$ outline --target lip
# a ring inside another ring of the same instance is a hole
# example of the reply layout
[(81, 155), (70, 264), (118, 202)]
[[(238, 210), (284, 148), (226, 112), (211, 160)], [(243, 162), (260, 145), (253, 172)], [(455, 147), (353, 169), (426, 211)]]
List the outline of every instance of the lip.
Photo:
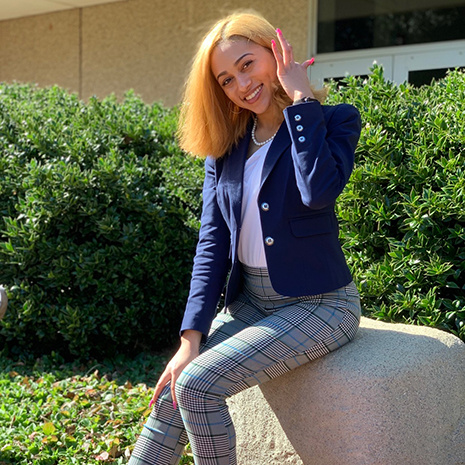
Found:
[[(249, 93), (243, 100), (247, 103), (249, 104), (254, 103), (257, 101), (261, 94), (263, 89), (263, 84), (261, 84), (256, 88), (255, 88), (253, 92)], [(248, 99), (246, 98), (250, 96), (250, 95), (254, 95), (252, 98)]]

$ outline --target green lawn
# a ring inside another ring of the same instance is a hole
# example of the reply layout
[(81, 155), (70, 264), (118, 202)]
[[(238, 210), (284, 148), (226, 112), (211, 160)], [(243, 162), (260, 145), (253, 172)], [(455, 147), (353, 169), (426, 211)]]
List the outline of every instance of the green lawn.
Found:
[[(11, 360), (0, 356), (0, 465), (12, 464), (31, 465), (53, 465), (72, 464), (89, 465), (106, 463), (121, 464), (127, 463), (128, 456), (140, 431), (145, 418), (150, 412), (148, 407), (153, 387), (167, 360), (166, 356), (144, 354), (132, 359), (122, 357), (99, 363), (93, 361), (83, 364), (65, 363), (58, 357), (46, 357), (36, 360)], [(193, 463), (190, 457), (185, 456), (181, 463)]]

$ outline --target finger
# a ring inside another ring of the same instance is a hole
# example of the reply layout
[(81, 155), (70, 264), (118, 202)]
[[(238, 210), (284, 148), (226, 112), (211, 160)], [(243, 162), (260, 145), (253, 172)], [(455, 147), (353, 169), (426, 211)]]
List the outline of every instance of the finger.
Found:
[(176, 379), (174, 378), (172, 378), (171, 383), (170, 390), (171, 388), (171, 394), (173, 403), (173, 407), (176, 411), (177, 407), (177, 402), (175, 390)]
[(302, 63), (302, 65), (305, 69), (314, 64), (315, 59), (312, 57), (311, 59), (307, 60), (306, 61)]
[(150, 401), (149, 405), (150, 409), (156, 402), (158, 398), (160, 393), (160, 389), (156, 388), (152, 397)]
[(277, 67), (277, 75), (279, 76), (281, 73), (284, 66), (283, 62), (283, 58), (275, 41), (273, 39), (271, 43), (273, 53), (276, 61)]
[(277, 37), (280, 43), (282, 52), (282, 61), (285, 66), (288, 62), (288, 53), (287, 42), (284, 37), (281, 30), (278, 27), (276, 30)]
[(272, 40), (271, 43), (272, 51), (278, 64), (282, 64), (283, 60), (283, 57), (281, 53), (275, 40)]
[(156, 402), (161, 392), (166, 385), (169, 381), (170, 377), (170, 373), (163, 373), (155, 387), (154, 393), (148, 407), (152, 407)]
[(286, 66), (293, 63), (294, 62), (292, 46), (290, 44), (284, 36), (281, 30), (278, 28), (276, 31), (278, 39), (280, 42), (283, 52), (283, 61), (285, 66)]

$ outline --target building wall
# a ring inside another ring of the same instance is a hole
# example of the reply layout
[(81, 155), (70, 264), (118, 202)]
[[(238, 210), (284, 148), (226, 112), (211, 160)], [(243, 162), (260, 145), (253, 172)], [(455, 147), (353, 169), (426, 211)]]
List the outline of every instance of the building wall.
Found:
[[(121, 2), (0, 22), (0, 81), (34, 82), (42, 86), (57, 84), (79, 94), (84, 100), (93, 95), (101, 98), (112, 93), (121, 96), (129, 89), (133, 89), (147, 102), (160, 101), (167, 105), (172, 105), (180, 101), (184, 81), (193, 55), (203, 34), (215, 20), (234, 10), (250, 7), (250, 2), (243, 0), (204, 1), (196, 0), (128, 0)], [(256, 0), (253, 4), (255, 10), (263, 14), (273, 24), (281, 28), (292, 44), (297, 60), (307, 59), (309, 25), (309, 0), (293, 0), (291, 9), (287, 0)]]
[(74, 10), (70, 12), (61, 12), (53, 14), (36, 16), (0, 22), (0, 81), (10, 82), (14, 80), (25, 82), (33, 82), (43, 85), (58, 84), (74, 91), (79, 91), (79, 10)]

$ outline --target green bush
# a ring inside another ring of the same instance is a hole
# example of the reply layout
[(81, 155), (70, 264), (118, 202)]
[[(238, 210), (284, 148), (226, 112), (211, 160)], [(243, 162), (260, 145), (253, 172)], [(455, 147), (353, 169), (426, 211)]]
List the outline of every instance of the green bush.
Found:
[(356, 281), (360, 289), (365, 313), (369, 316), (385, 320), (428, 325), (448, 330), (465, 340), (465, 73), (458, 71), (451, 72), (445, 79), (417, 89), (407, 84), (399, 86), (385, 80), (381, 68), (375, 67), (368, 81), (348, 77), (339, 88), (331, 93), (330, 103), (349, 102), (358, 107), (362, 115), (363, 129), (356, 155), (356, 167), (350, 182), (339, 201), (338, 212), (341, 222), (341, 239)]
[(0, 90), (0, 239), (0, 282), (9, 288), (10, 308), (0, 330), (0, 344), (47, 354), (51, 351), (86, 356), (90, 353), (102, 356), (121, 350), (159, 349), (174, 341), (184, 308), (197, 232), (193, 218), (197, 213), (185, 202), (186, 192), (200, 197), (200, 187), (192, 183), (191, 192), (183, 190), (183, 179), (175, 169), (162, 169), (181, 157), (174, 139), (177, 112), (157, 105), (148, 106), (130, 92), (121, 104), (112, 97), (102, 101), (92, 98), (88, 104), (58, 88), (42, 89), (19, 85), (1, 85)]

